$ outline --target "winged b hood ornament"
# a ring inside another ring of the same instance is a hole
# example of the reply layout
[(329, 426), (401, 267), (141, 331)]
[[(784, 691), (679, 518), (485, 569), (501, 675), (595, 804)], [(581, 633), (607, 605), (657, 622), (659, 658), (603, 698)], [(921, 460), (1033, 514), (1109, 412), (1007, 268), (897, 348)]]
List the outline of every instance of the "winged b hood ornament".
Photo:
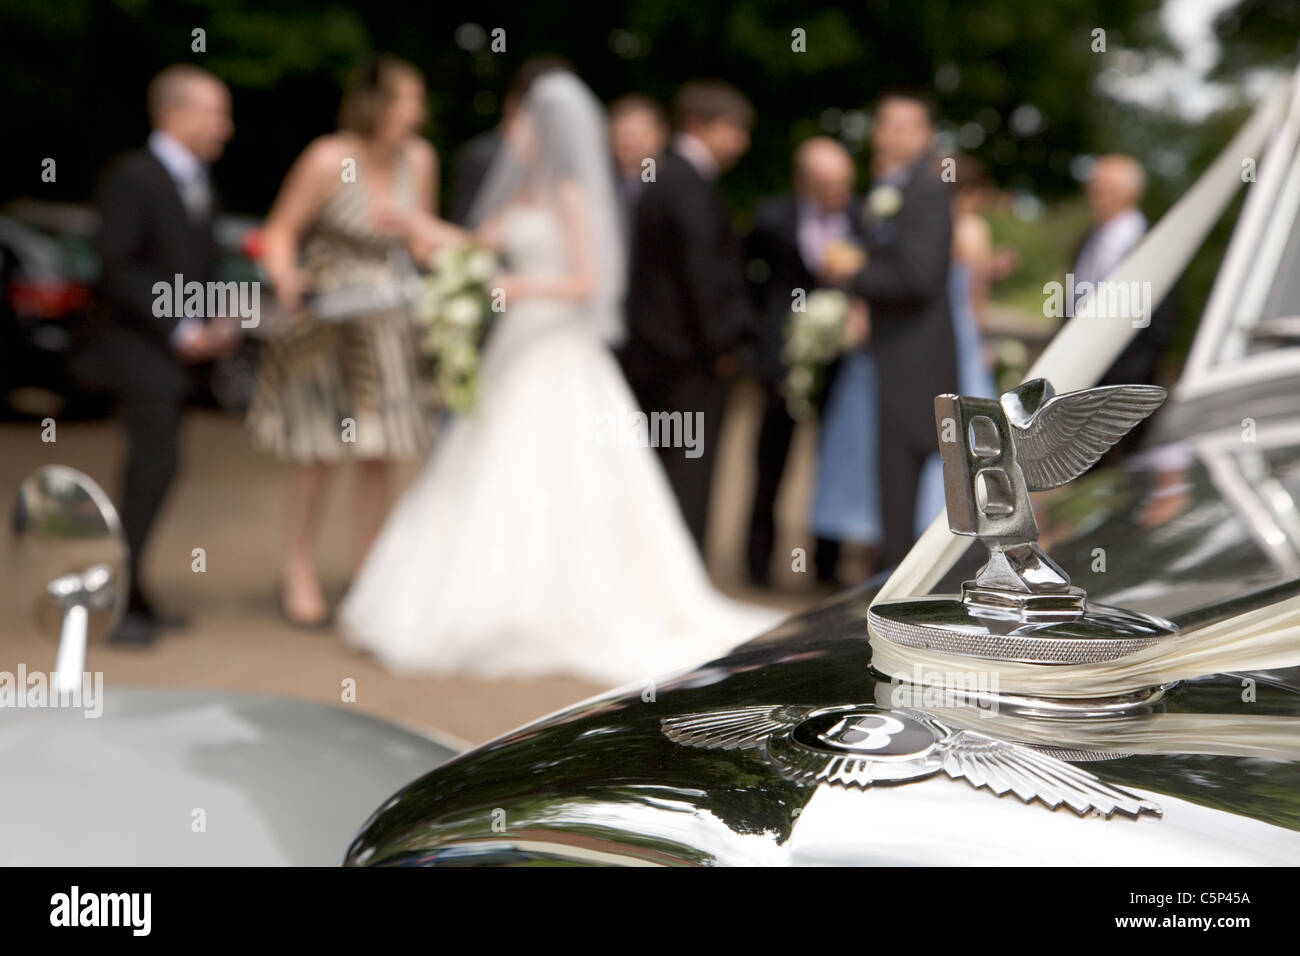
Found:
[[(997, 400), (942, 394), (935, 399), (936, 422), (943, 461), (949, 526), (954, 533), (979, 537), (990, 556), (974, 580), (963, 583), (962, 594), (878, 602), (868, 611), (872, 635), (895, 644), (973, 658), (1052, 665), (1112, 660), (1150, 646), (1177, 631), (1170, 622), (1134, 612), (1096, 605), (1037, 544), (1038, 530), (1028, 493), (1057, 487), (1079, 476), (1165, 400), (1165, 390), (1154, 386), (1112, 386), (1056, 395), (1047, 380), (1033, 379)], [(1160, 815), (1158, 806), (1043, 751), (959, 727), (925, 711), (868, 704), (830, 706), (758, 705), (669, 717), (660, 721), (663, 734), (680, 745), (723, 750), (758, 750), (787, 777), (803, 784), (866, 788), (942, 775), (1000, 795), (1011, 792), (1023, 801), (1068, 808), (1081, 815)], [(1034, 714), (1034, 698), (1011, 702)], [(1099, 702), (1083, 700), (1085, 711)]]
[(978, 537), (988, 550), (989, 558), (974, 580), (963, 583), (960, 600), (933, 598), (878, 603), (869, 613), (872, 630), (893, 643), (988, 659), (1051, 664), (1093, 662), (1112, 659), (1146, 648), (1177, 630), (1169, 622), (1132, 612), (1088, 604), (1086, 594), (1037, 544), (1038, 528), (1027, 492), (1055, 488), (1081, 475), (1130, 430), (1159, 407), (1167, 395), (1163, 388), (1146, 385), (1106, 386), (1057, 395), (1046, 379), (1035, 379), (1003, 394), (999, 400), (944, 394), (935, 399), (936, 422), (944, 473), (948, 522), (953, 533)]
[(1012, 427), (1020, 467), (1031, 491), (1048, 490), (1064, 484), (1085, 472), (1111, 447), (1162, 404), (1167, 395), (1165, 388), (1148, 385), (1124, 385), (1093, 388), (1057, 395), (1047, 379), (1033, 379), (1003, 394), (999, 403)]
[(661, 730), (669, 739), (684, 746), (726, 750), (758, 750), (788, 778), (807, 786), (828, 785), (863, 789), (879, 784), (899, 784), (943, 774), (999, 796), (1010, 792), (1027, 804), (1036, 801), (1053, 810), (1064, 806), (1080, 816), (1161, 816), (1158, 805), (1045, 753), (969, 730), (953, 728), (930, 714), (912, 710), (885, 708), (866, 703), (824, 707), (768, 704), (662, 718)]

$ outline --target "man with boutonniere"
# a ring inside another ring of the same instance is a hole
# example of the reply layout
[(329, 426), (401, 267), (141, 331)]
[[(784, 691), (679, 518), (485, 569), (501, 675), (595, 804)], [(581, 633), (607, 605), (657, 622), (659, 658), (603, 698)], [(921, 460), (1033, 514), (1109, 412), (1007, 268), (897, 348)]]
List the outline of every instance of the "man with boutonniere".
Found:
[(957, 390), (957, 366), (947, 290), (952, 241), (951, 190), (941, 181), (937, 160), (931, 151), (934, 128), (933, 108), (922, 94), (897, 92), (884, 95), (877, 105), (873, 135), (873, 182), (865, 203), (865, 262), (829, 260), (826, 264), (827, 280), (837, 282), (867, 302), (870, 318), (870, 333), (879, 373), (879, 469), (884, 538), (882, 562), (891, 567), (907, 553), (914, 539), (917, 487), (924, 464), (934, 449), (933, 396)]

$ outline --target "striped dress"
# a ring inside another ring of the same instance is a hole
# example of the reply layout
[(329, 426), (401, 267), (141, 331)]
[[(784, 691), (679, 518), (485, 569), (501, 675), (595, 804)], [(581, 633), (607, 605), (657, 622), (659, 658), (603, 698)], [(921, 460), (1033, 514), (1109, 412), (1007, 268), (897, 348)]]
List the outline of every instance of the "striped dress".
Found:
[[(285, 461), (300, 464), (337, 463), (349, 460), (414, 458), (427, 453), (432, 436), (434, 417), (431, 388), (421, 378), (417, 358), (415, 322), (408, 309), (382, 311), (347, 322), (322, 322), (303, 317), (264, 343), (257, 386), (247, 420), (252, 445)], [(399, 278), (392, 257), (405, 255), (402, 241), (378, 234), (372, 226), (373, 208), (364, 170), (359, 168), (356, 182), (339, 182), (302, 241), (302, 264), (314, 290), (322, 293)], [(391, 203), (400, 208), (414, 208), (417, 202), (414, 175), (403, 153), (394, 174)]]

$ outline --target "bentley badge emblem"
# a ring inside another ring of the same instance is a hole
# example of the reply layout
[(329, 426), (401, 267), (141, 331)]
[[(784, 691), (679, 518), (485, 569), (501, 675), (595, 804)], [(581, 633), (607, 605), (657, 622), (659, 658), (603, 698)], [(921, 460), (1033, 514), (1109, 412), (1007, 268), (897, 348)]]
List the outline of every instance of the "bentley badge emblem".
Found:
[(660, 722), (664, 735), (683, 746), (730, 750), (760, 750), (786, 777), (806, 785), (827, 784), (864, 789), (875, 784), (897, 784), (942, 774), (1000, 796), (1011, 791), (1025, 804), (1037, 801), (1054, 810), (1064, 805), (1080, 816), (1121, 814), (1135, 818), (1144, 813), (1160, 816), (1160, 807), (1054, 757), (969, 730), (951, 728), (926, 713), (864, 705), (819, 706), (761, 705), (665, 718)]
[(1168, 621), (1119, 609), (1088, 605), (1086, 593), (1039, 547), (1037, 525), (1027, 492), (1057, 488), (1088, 470), (1110, 447), (1163, 403), (1167, 391), (1157, 386), (1137, 385), (1099, 387), (1057, 395), (1045, 379), (1033, 379), (993, 400), (944, 394), (934, 400), (949, 525), (954, 533), (980, 538), (990, 556), (974, 580), (963, 583), (961, 598), (930, 598), (878, 603), (869, 612), (872, 631), (893, 643), (988, 659), (1050, 664), (1095, 662), (1121, 657), (1154, 644), (1177, 630)]

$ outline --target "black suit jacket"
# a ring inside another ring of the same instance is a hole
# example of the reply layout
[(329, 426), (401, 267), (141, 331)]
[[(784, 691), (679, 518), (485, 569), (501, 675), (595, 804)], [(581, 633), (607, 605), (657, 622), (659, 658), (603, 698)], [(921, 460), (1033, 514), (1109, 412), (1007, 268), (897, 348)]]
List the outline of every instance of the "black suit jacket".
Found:
[(148, 149), (138, 149), (127, 154), (111, 165), (102, 182), (97, 201), (101, 222), (98, 246), (102, 270), (96, 291), (96, 305), (76, 361), (79, 378), (90, 387), (115, 392), (136, 390), (159, 393), (184, 391), (189, 385), (189, 369), (172, 351), (170, 339), (179, 317), (154, 315), (155, 283), (162, 281), (171, 286), (179, 273), (184, 283), (211, 281), (218, 252), (211, 225), (217, 207), (215, 194), (209, 216), (201, 221), (191, 220), (169, 172)]
[(500, 152), (503, 142), (501, 135), (496, 127), (472, 138), (461, 148), (456, 156), (447, 213), (449, 221), (462, 226), (468, 225), (468, 219), (473, 203), (485, 181), (490, 168)]
[(952, 241), (951, 192), (938, 176), (932, 158), (927, 156), (915, 163), (901, 188), (901, 204), (894, 214), (880, 219), (865, 211), (867, 264), (851, 281), (851, 291), (867, 300), (878, 373), (882, 432), (907, 443), (914, 454), (937, 448), (933, 398), (938, 394), (957, 391), (957, 371), (953, 325), (949, 309), (948, 284)]
[[(754, 222), (744, 244), (749, 274), (762, 276), (751, 285), (759, 312), (759, 322), (749, 363), (752, 371), (767, 385), (776, 385), (783, 380), (786, 369), (781, 355), (795, 288), (810, 292), (819, 286), (818, 278), (809, 271), (800, 251), (798, 240), (798, 198), (791, 193), (762, 200), (756, 208)], [(847, 211), (851, 238), (861, 244), (865, 241), (861, 202), (856, 198)]]
[(658, 159), (655, 182), (646, 183), (638, 202), (631, 251), (627, 306), (628, 336), (623, 355), (629, 379), (636, 385), (689, 370), (708, 370), (723, 356), (738, 354), (754, 331), (753, 308), (744, 277), (741, 243), (731, 228), (729, 213), (717, 185), (699, 175), (686, 159), (670, 150)]

